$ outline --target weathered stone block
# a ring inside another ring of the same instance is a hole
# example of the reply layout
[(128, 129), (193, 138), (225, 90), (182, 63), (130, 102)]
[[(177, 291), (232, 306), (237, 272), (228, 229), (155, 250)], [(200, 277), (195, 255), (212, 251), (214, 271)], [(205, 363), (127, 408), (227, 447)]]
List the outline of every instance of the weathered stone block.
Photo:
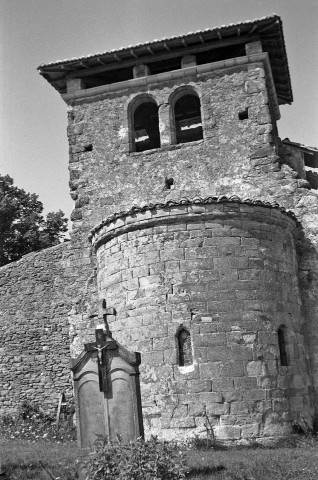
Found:
[(162, 419), (161, 424), (162, 428), (180, 429), (185, 428), (194, 428), (195, 426), (195, 422), (194, 417), (190, 417), (166, 419)]
[(227, 426), (217, 426), (214, 428), (214, 432), (217, 439), (222, 440), (237, 440), (242, 437), (241, 436), (241, 427), (237, 426), (229, 426), (225, 425)]
[(222, 270), (241, 269), (248, 268), (249, 264), (249, 260), (246, 258), (235, 257), (237, 258), (215, 258), (213, 261), (215, 270)]
[(230, 405), (227, 403), (206, 403), (206, 414), (209, 416), (219, 416), (228, 414), (230, 409)]
[(205, 259), (189, 260), (181, 260), (180, 263), (180, 271), (202, 270), (213, 270), (214, 268), (213, 258), (203, 258)]
[(185, 259), (186, 259), (209, 258), (217, 255), (217, 250), (215, 247), (211, 247), (205, 246), (207, 247), (201, 247), (185, 248)]
[[(236, 388), (234, 389), (223, 391), (223, 396), (225, 401), (228, 402), (237, 402), (243, 400), (243, 393), (242, 389)], [(233, 383), (233, 379), (234, 378), (230, 379)]]
[(185, 394), (189, 391), (185, 382), (181, 380), (177, 381), (174, 381), (170, 380), (169, 385), (169, 391), (174, 394)]
[(245, 402), (239, 401), (241, 402), (231, 402), (230, 405), (230, 411), (231, 415), (244, 414), (250, 413), (249, 412), (249, 408), (247, 403)]
[[(206, 355), (208, 361), (215, 362), (221, 361), (222, 362), (227, 362), (231, 357), (231, 350), (230, 348), (225, 346), (225, 342), (224, 340), (224, 345), (214, 345), (213, 348), (209, 348)], [(215, 334), (218, 335), (223, 335), (221, 334)]]
[(235, 377), (244, 376), (245, 374), (245, 362), (238, 360), (234, 361), (230, 360), (228, 362), (224, 364), (223, 371), (223, 375), (226, 377)]
[[(226, 378), (213, 379), (212, 382), (212, 388), (213, 392), (220, 392), (229, 391), (233, 390), (234, 386), (234, 382), (233, 378), (226, 377)], [(222, 394), (221, 397), (222, 399)]]
[(166, 350), (175, 349), (176, 343), (175, 339), (172, 337), (164, 337), (162, 338), (154, 338), (153, 341), (153, 350), (157, 350), (161, 351)]
[(212, 390), (212, 381), (210, 380), (191, 380), (187, 381), (187, 388), (189, 393), (209, 392)]
[(256, 423), (248, 425), (242, 425), (241, 434), (243, 439), (244, 438), (249, 439), (257, 437), (259, 434), (260, 428), (260, 424)]
[(199, 365), (196, 364), (185, 367), (174, 366), (174, 376), (175, 380), (184, 380), (182, 381), (188, 380), (192, 380), (202, 378), (209, 378), (207, 377), (202, 377), (199, 373)]
[(273, 423), (265, 424), (265, 426), (262, 432), (263, 437), (269, 436), (276, 437), (284, 437), (288, 436), (291, 432), (291, 423), (289, 422), (287, 423)]
[(183, 260), (184, 258), (184, 249), (180, 248), (178, 249), (172, 249), (174, 250), (166, 249), (160, 251), (160, 260), (161, 262), (165, 262), (168, 260), (172, 260), (174, 261), (179, 260)]
[[(290, 399), (290, 408), (292, 412), (295, 411), (302, 411), (303, 409), (304, 404), (303, 397), (293, 397), (291, 398)], [(286, 410), (287, 412), (287, 407)]]
[(261, 423), (262, 421), (262, 413), (248, 413), (250, 414), (222, 415), (220, 418), (220, 425), (239, 425), (241, 428), (243, 425), (247, 425), (255, 423)]
[(193, 402), (188, 404), (188, 409), (190, 417), (191, 416), (195, 419), (195, 423), (197, 427), (198, 426), (197, 417), (205, 417), (206, 413), (206, 409), (204, 404)]
[(222, 346), (226, 345), (226, 337), (225, 333), (203, 333), (205, 334), (194, 335), (193, 338), (194, 345), (201, 346), (208, 346), (212, 349), (208, 353), (208, 358), (211, 354), (212, 357), (208, 359), (213, 361), (213, 358), (219, 360), (224, 357), (224, 353), (220, 353), (227, 349), (216, 349), (210, 347), (218, 346)]
[(266, 390), (258, 389), (250, 389), (244, 393), (244, 397), (249, 400), (252, 401), (261, 401), (266, 399)]
[(200, 377), (200, 378), (205, 379), (213, 379), (221, 376), (222, 372), (222, 363), (219, 361), (215, 362), (211, 362), (199, 365)]
[[(216, 333), (217, 331), (217, 325), (214, 321), (213, 323), (202, 323), (199, 328), (200, 334), (212, 333)], [(204, 322), (203, 318), (212, 318), (210, 317), (202, 317), (202, 322)]]
[(239, 360), (245, 361), (252, 360), (253, 356), (253, 351), (252, 346), (247, 346), (243, 344), (237, 343), (238, 344), (233, 343), (231, 346), (231, 350), (232, 354), (231, 355), (233, 359), (238, 361)]
[(263, 371), (263, 362), (261, 361), (249, 361), (246, 367), (248, 376), (254, 377), (261, 376)]

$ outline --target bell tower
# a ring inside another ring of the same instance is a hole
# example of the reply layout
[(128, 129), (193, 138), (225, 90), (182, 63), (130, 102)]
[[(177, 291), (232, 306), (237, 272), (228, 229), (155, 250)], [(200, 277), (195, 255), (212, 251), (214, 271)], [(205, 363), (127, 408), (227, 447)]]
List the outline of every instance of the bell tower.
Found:
[[(116, 308), (117, 314), (110, 326), (115, 338), (127, 348), (141, 353), (140, 378), (145, 433), (167, 439), (206, 435), (207, 423), (217, 439), (228, 440), (282, 436), (290, 432), (292, 419), (302, 415), (310, 421), (307, 372), (296, 251), (297, 224), (294, 215), (286, 211), (293, 203), (287, 186), (296, 181), (292, 169), (282, 170), (277, 126), (280, 105), (293, 102), (281, 20), (274, 15), (262, 19), (189, 34), (39, 67), (40, 72), (59, 92), (69, 108), (70, 190), (75, 203), (72, 240), (76, 259), (92, 278), (92, 268), (97, 264), (97, 295)], [(78, 333), (73, 348), (81, 351), (89, 321), (89, 314), (74, 319)]]

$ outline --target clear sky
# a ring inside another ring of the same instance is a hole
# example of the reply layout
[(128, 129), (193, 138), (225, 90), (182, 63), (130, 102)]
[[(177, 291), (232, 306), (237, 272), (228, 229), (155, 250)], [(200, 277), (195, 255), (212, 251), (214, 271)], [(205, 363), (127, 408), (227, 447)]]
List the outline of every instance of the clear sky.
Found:
[(56, 90), (37, 73), (36, 69), (40, 64), (92, 54), (189, 32), (258, 18), (276, 13), (282, 18), (294, 98), (294, 104), (281, 107), (281, 119), (278, 124), (280, 137), (312, 146), (318, 146), (318, 94), (317, 90), (318, 68), (318, 0), (0, 0), (0, 174), (9, 174), (14, 178), (15, 184), (29, 192), (38, 194), (47, 212), (62, 209), (68, 217), (73, 207), (68, 188), (68, 148), (66, 132), (67, 107)]

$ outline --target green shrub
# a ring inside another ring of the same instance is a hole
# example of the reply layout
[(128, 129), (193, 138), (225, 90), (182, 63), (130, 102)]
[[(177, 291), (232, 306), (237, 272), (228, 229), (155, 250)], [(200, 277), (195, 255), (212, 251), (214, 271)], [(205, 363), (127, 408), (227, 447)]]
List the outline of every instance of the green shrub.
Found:
[(28, 401), (23, 401), (19, 407), (16, 415), (6, 415), (0, 416), (0, 430), (4, 438), (12, 440), (18, 438), (33, 441), (44, 440), (58, 442), (71, 441), (76, 438), (76, 430), (73, 424), (71, 417), (61, 419), (58, 426), (54, 417), (44, 412), (35, 404)]
[(52, 417), (42, 411), (37, 404), (33, 404), (32, 402), (26, 400), (22, 402), (18, 408), (17, 415), (18, 419), (33, 421), (33, 422), (50, 423), (53, 421)]
[(153, 436), (148, 442), (140, 438), (129, 443), (124, 443), (119, 440), (116, 442), (112, 442), (100, 435), (95, 443), (95, 451), (88, 456), (86, 460), (80, 460), (88, 474), (88, 479), (93, 480), (173, 480), (184, 479), (186, 471), (184, 455), (176, 446), (165, 442), (160, 442)]

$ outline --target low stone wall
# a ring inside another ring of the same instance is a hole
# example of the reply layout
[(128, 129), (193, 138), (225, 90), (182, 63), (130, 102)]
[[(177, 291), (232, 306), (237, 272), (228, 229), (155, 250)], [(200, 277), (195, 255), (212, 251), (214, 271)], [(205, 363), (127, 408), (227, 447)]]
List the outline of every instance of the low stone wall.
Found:
[(28, 400), (53, 414), (57, 411), (59, 393), (64, 392), (70, 406), (73, 402), (73, 394), (69, 364), (70, 353), (69, 320), (73, 313), (83, 312), (83, 292), (88, 275), (82, 258), (82, 276), (78, 274), (80, 262), (75, 266), (74, 253), (69, 242), (38, 252), (30, 253), (18, 261), (0, 268), (0, 413), (14, 413), (23, 401)]
[[(146, 435), (155, 435), (167, 439), (206, 436), (207, 430), (212, 430), (217, 438), (237, 441), (249, 438), (276, 437), (290, 432), (292, 420), (303, 416), (310, 422), (310, 408), (308, 404), (308, 379), (301, 326), (301, 316), (295, 243), (296, 222), (277, 208), (209, 198), (201, 201), (175, 202), (137, 209), (111, 218), (93, 231), (93, 242), (96, 246), (99, 269), (99, 287), (108, 307), (115, 307), (117, 315), (109, 320), (114, 338), (129, 349), (141, 352), (140, 375), (143, 411)], [(186, 328), (191, 335), (193, 362), (186, 366), (178, 364), (177, 335), (181, 328)], [(278, 330), (282, 325), (286, 330), (287, 366), (281, 364), (278, 340)]]

